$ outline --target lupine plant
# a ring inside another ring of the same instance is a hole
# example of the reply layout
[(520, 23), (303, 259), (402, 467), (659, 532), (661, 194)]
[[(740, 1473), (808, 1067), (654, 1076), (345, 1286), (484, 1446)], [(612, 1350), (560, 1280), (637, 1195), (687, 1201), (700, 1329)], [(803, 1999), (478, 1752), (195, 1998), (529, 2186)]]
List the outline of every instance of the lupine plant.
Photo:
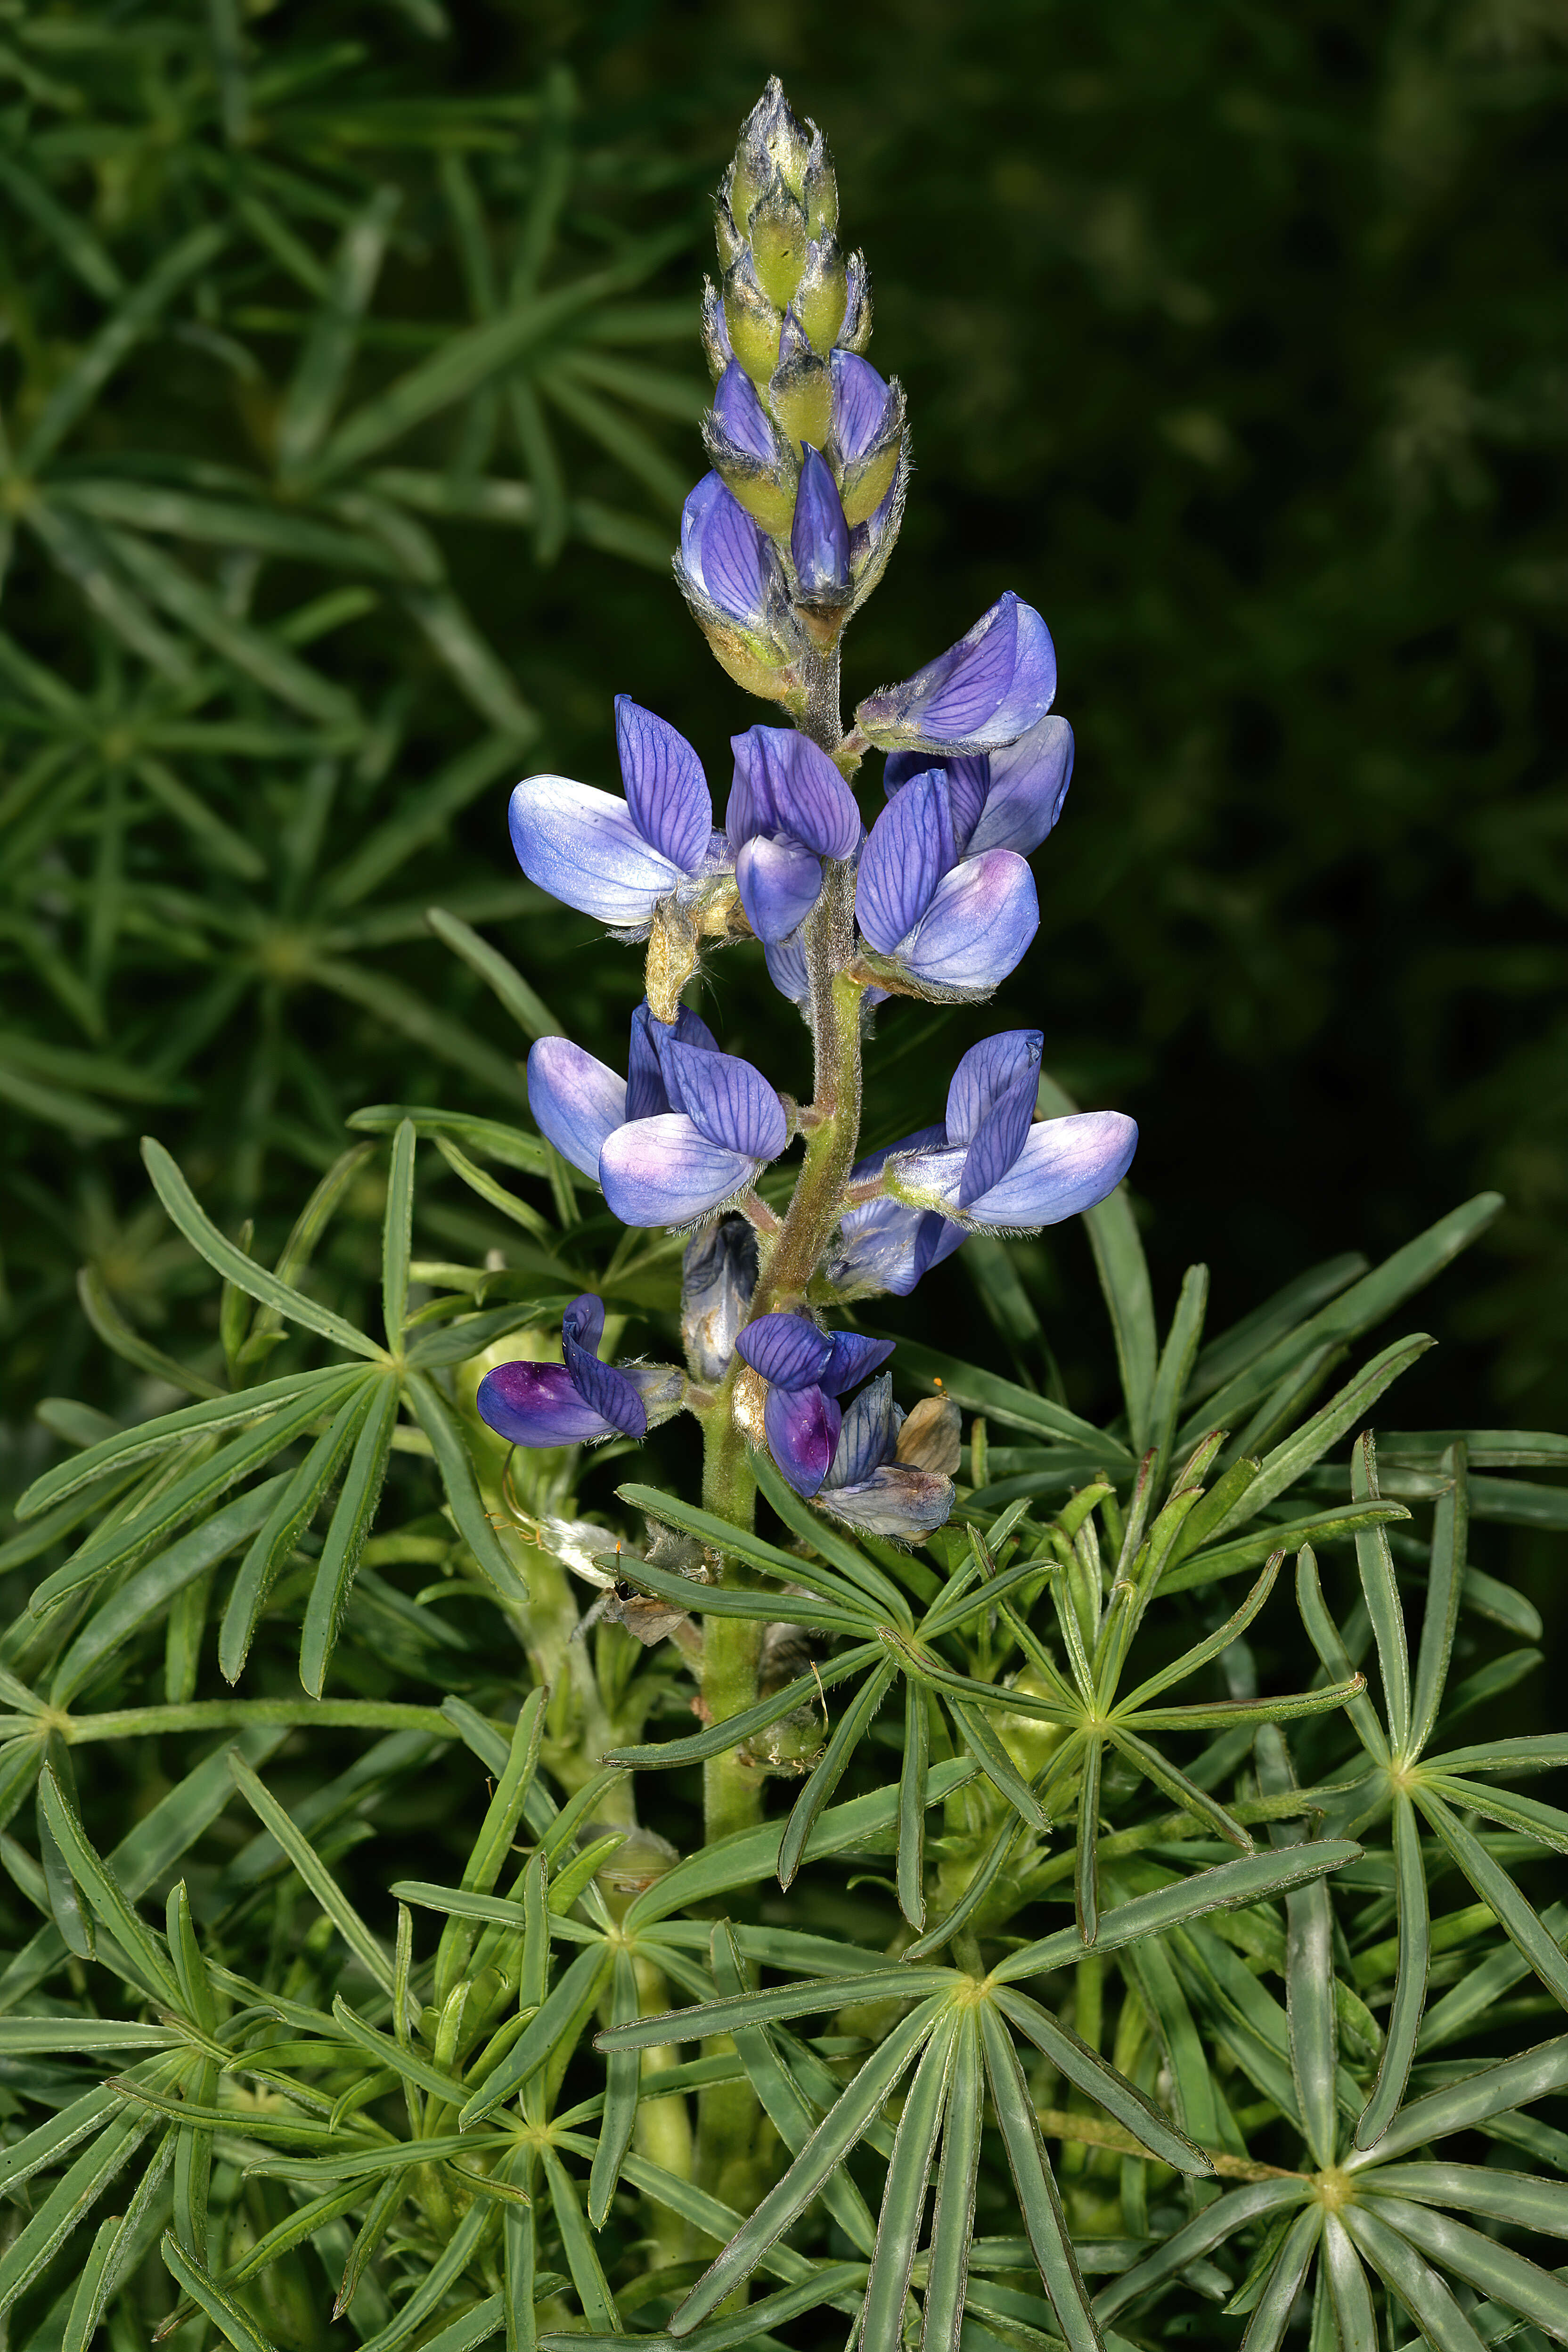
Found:
[[(978, 1005), (1026, 953), (1040, 917), (1029, 859), (1060, 818), (1072, 761), (1045, 622), (1011, 590), (930, 666), (840, 716), (841, 635), (894, 551), (910, 466), (903, 396), (868, 362), (869, 278), (840, 241), (831, 160), (773, 82), (747, 122), (717, 205), (721, 284), (705, 298), (711, 470), (686, 500), (677, 577), (724, 670), (773, 710), (737, 736), (722, 827), (690, 745), (624, 696), (614, 709), (623, 796), (552, 774), (516, 786), (510, 835), (528, 877), (645, 954), (623, 1073), (563, 1036), (520, 974), (479, 941), (491, 984), (524, 1018), (531, 1129), (432, 1105), (372, 1105), (271, 1267), (218, 1228), (163, 1147), (144, 1150), (162, 1208), (222, 1285), (209, 1360), (143, 1359), (195, 1401), (121, 1428), (67, 1401), (44, 1408), (67, 1453), (25, 1496), (0, 1570), (33, 1580), (0, 1642), (0, 1860), (29, 1919), (0, 1969), (0, 2306), (17, 2347), (408, 2347), (851, 2346), (966, 2352), (1204, 2340), (1357, 2352), (1567, 2338), (1568, 2294), (1546, 2242), (1568, 2233), (1568, 2135), (1531, 2110), (1568, 2086), (1568, 1906), (1548, 1900), (1568, 1815), (1510, 1785), (1568, 1762), (1563, 1734), (1454, 1736), (1538, 1664), (1536, 1612), (1470, 1552), (1488, 1523), (1562, 1526), (1562, 1487), (1495, 1474), (1564, 1468), (1568, 1439), (1530, 1431), (1373, 1432), (1368, 1416), (1431, 1342), (1420, 1332), (1346, 1359), (1496, 1213), (1482, 1195), (1377, 1265), (1342, 1256), (1206, 1338), (1207, 1270), (1191, 1268), (1162, 1336), (1126, 1192), (1133, 1123), (1072, 1105), (1042, 1069), (1043, 1029), (984, 1036), (922, 1090), (925, 1126), (865, 1148), (861, 1054), (924, 1005)], [(1122, 1401), (1110, 1422), (868, 1320), (968, 1245), (1083, 1218), (1109, 1307)], [(799, 1006), (812, 1049), (809, 1101), (725, 1050), (689, 998), (721, 953)], [(313, 1253), (386, 1145), (379, 1338), (307, 1288)], [(416, 1254), (421, 1153), (468, 1189), (472, 1261)], [(163, 1793), (127, 1820), (109, 1759), (158, 1742)], [(450, 1866), (427, 1877), (357, 1850), (377, 1832)], [(702, 1441), (699, 1498), (679, 1493), (689, 1414)], [(874, 809), (854, 789), (869, 753), (884, 755)]]

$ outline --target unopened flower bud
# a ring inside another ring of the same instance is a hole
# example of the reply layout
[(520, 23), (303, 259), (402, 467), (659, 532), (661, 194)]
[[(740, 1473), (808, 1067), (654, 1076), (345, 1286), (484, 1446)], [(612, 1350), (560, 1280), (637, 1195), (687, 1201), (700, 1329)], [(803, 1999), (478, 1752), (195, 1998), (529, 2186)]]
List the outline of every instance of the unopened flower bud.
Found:
[(830, 230), (808, 245), (792, 295), (794, 310), (813, 347), (824, 357), (831, 351), (844, 320), (847, 298), (847, 268), (836, 236)]
[(695, 1235), (687, 1243), (682, 1264), (681, 1332), (689, 1363), (697, 1378), (711, 1382), (721, 1381), (727, 1370), (751, 1303), (758, 1274), (757, 1234), (742, 1216), (731, 1215)]
[(780, 538), (790, 527), (795, 502), (795, 465), (792, 451), (774, 426), (752, 380), (738, 362), (731, 361), (719, 381), (712, 410), (703, 422), (703, 441), (710, 460), (737, 500), (770, 534)]
[(753, 210), (748, 231), (753, 267), (763, 293), (781, 310), (791, 301), (805, 265), (809, 242), (805, 208), (777, 176), (763, 194)]
[(829, 357), (833, 391), (833, 424), (826, 452), (837, 481), (846, 516), (851, 526), (868, 522), (891, 488), (905, 445), (905, 409), (903, 394), (896, 380), (889, 385), (867, 361), (854, 353), (837, 350)]
[(739, 257), (746, 241), (735, 225), (729, 200), (729, 192), (732, 170), (727, 174), (715, 201), (715, 239), (721, 268), (727, 270)]
[(808, 444), (805, 447), (791, 530), (791, 552), (796, 575), (801, 604), (837, 611), (847, 604), (850, 592), (849, 529), (829, 467), (818, 451)]
[(759, 280), (749, 247), (724, 273), (723, 290), (725, 321), (732, 353), (759, 385), (766, 382), (780, 359), (781, 311), (768, 298)]
[(777, 365), (767, 385), (767, 398), (774, 418), (799, 453), (805, 442), (819, 449), (826, 444), (832, 424), (832, 380), (826, 362), (816, 352), (792, 310), (784, 314), (777, 353)]
[(721, 295), (710, 279), (705, 278), (701, 305), (700, 331), (705, 355), (712, 376), (718, 380), (735, 357), (729, 337)]
[(820, 130), (814, 128), (801, 193), (810, 235), (814, 239), (837, 229), (838, 215), (838, 194), (832, 160)]
[(858, 251), (850, 257), (847, 265), (847, 289), (845, 312), (837, 338), (839, 348), (859, 354), (864, 352), (871, 338), (872, 327), (872, 302), (869, 278), (863, 254)]

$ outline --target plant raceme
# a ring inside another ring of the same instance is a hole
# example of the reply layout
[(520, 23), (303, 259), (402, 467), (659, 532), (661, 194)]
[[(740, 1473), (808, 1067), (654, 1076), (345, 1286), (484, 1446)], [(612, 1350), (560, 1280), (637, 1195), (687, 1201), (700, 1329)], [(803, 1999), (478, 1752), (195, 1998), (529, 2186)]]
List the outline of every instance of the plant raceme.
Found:
[[(709, 298), (708, 342), (719, 376), (705, 438), (714, 467), (687, 500), (678, 574), (696, 618), (731, 674), (786, 708), (793, 725), (757, 725), (732, 738), (733, 772), (721, 831), (699, 756), (672, 725), (619, 696), (615, 721), (624, 798), (559, 775), (527, 778), (510, 796), (511, 841), (531, 881), (647, 950), (644, 998), (633, 1014), (626, 1079), (563, 1036), (540, 1038), (528, 1058), (530, 1103), (541, 1130), (626, 1226), (688, 1229), (688, 1370), (611, 1372), (582, 1354), (583, 1301), (567, 1310), (560, 1372), (524, 1363), (489, 1375), (479, 1409), (511, 1444), (554, 1447), (566, 1430), (641, 1436), (641, 1387), (650, 1381), (703, 1418), (710, 1456), (736, 1431), (766, 1448), (791, 1486), (844, 1519), (914, 1538), (945, 1517), (951, 1481), (899, 1461), (900, 1426), (886, 1386), (843, 1412), (838, 1400), (889, 1352), (822, 1325), (836, 1301), (905, 1293), (973, 1231), (1034, 1232), (1095, 1205), (1122, 1180), (1136, 1148), (1134, 1122), (1116, 1111), (1037, 1118), (1041, 1032), (998, 1034), (965, 1054), (952, 1078), (944, 1122), (858, 1159), (861, 1050), (870, 1011), (889, 998), (983, 1002), (1018, 964), (1039, 924), (1029, 857), (1058, 821), (1071, 773), (1071, 729), (1054, 712), (1056, 655), (1041, 615), (1010, 590), (946, 654), (862, 702), (847, 732), (838, 718), (840, 637), (897, 540), (908, 462), (903, 396), (861, 356), (868, 327), (863, 266), (838, 263), (818, 136), (801, 146), (775, 107), (770, 134), (803, 162), (799, 193), (779, 179), (748, 242), (750, 166), (737, 161), (720, 205), (724, 298)], [(799, 1108), (748, 1062), (725, 1053), (680, 993), (699, 974), (704, 947), (760, 940), (773, 984), (798, 1004), (815, 1038), (816, 1097)], [(738, 1219), (755, 1229), (754, 1270), (742, 1313), (697, 1313), (696, 1297), (715, 1281), (713, 1225)], [(756, 1192), (758, 1179), (799, 1135), (805, 1160), (783, 1219)], [(884, 803), (868, 829), (849, 782), (873, 748), (885, 752)], [(778, 247), (775, 211), (795, 240)]]
[[(1079, 1114), (1042, 1069), (1039, 1030), (986, 1036), (952, 1068), (939, 1121), (860, 1153), (860, 1055), (868, 1007), (956, 985), (928, 954), (952, 880), (1003, 909), (1061, 808), (1071, 739), (1045, 709), (1047, 640), (1010, 598), (950, 655), (836, 730), (837, 631), (892, 541), (903, 470), (903, 401), (869, 371), (865, 268), (839, 254), (831, 167), (770, 84), (722, 190), (710, 483), (693, 502), (708, 594), (737, 544), (761, 583), (750, 640), (688, 588), (729, 667), (752, 662), (795, 722), (742, 734), (722, 832), (689, 748), (650, 713), (617, 707), (625, 800), (535, 778), (513, 808), (520, 845), (562, 895), (648, 950), (623, 1075), (574, 1046), (498, 950), (464, 941), (537, 1043), (529, 1075), (538, 1132), (443, 1105), (370, 1105), (272, 1264), (216, 1225), (162, 1146), (144, 1147), (160, 1209), (221, 1287), (204, 1363), (132, 1356), (194, 1400), (121, 1425), (64, 1399), (39, 1412), (65, 1447), (18, 1502), (0, 1649), (0, 2183), (16, 2200), (0, 2243), (0, 2323), (23, 2352), (220, 2338), (237, 2352), (310, 2352), (331, 2303), (368, 2352), (837, 2344), (863, 2352), (1101, 2352), (1193, 2341), (1337, 2352), (1568, 2342), (1568, 2137), (1535, 2109), (1568, 2090), (1568, 1905), (1552, 1897), (1568, 1815), (1512, 1783), (1568, 1766), (1568, 1735), (1479, 1723), (1541, 1664), (1542, 1621), (1488, 1544), (1567, 1527), (1566, 1471), (1568, 1438), (1541, 1431), (1368, 1429), (1426, 1333), (1343, 1358), (1489, 1224), (1501, 1202), (1483, 1194), (1373, 1266), (1342, 1255), (1208, 1336), (1206, 1267), (1191, 1266), (1163, 1331), (1121, 1176), (1136, 1139), (1117, 1113)], [(985, 1237), (1084, 1213), (1114, 1334), (1121, 1402), (1102, 1426), (1058, 1401), (1030, 1294)], [(720, 1045), (679, 995), (707, 950), (752, 936), (810, 1024), (816, 1085), (804, 1108)], [(973, 1234), (968, 1266), (1027, 1381), (900, 1342), (921, 1401), (900, 1411), (888, 1339), (846, 1326), (836, 1307), (912, 1287)], [(330, 1218), (363, 1208), (366, 1160), (386, 1148), (374, 1329), (304, 1285)], [(576, 1486), (684, 1407), (703, 1434), (701, 1502), (633, 1478), (616, 1525)], [(685, 1366), (616, 1360), (635, 1316), (679, 1319)], [(877, 824), (863, 828), (848, 779), (872, 742), (889, 746)], [(771, 1163), (799, 1138), (805, 1156), (788, 1201)], [(579, 1214), (580, 1176), (615, 1214)]]

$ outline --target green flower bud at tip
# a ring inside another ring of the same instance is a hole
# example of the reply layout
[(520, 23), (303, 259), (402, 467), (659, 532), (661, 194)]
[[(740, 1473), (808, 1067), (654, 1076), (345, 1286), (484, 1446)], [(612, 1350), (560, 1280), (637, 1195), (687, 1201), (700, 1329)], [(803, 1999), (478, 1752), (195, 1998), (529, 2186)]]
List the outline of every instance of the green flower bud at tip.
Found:
[(749, 229), (752, 263), (758, 281), (768, 299), (781, 310), (790, 303), (805, 265), (809, 241), (805, 208), (777, 176), (760, 197), (752, 211)]
[(813, 348), (824, 357), (832, 350), (844, 322), (847, 293), (847, 269), (836, 236), (829, 230), (807, 247), (791, 304)]
[(724, 319), (734, 356), (756, 383), (763, 385), (778, 365), (782, 313), (768, 299), (758, 279), (750, 249), (746, 249), (725, 274), (723, 284)]

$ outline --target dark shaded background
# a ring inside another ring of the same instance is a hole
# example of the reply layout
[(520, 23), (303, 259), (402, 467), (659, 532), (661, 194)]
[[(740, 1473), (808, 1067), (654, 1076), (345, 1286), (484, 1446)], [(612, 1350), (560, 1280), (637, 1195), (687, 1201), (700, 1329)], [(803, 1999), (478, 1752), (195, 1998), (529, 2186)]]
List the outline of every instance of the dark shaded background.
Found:
[[(950, 1062), (974, 1035), (1016, 1022), (1045, 1028), (1047, 1065), (1085, 1100), (1132, 1109), (1144, 1132), (1134, 1179), (1163, 1317), (1189, 1258), (1211, 1263), (1215, 1329), (1310, 1262), (1352, 1246), (1377, 1255), (1484, 1184), (1509, 1194), (1506, 1217), (1422, 1313), (1445, 1339), (1401, 1391), (1401, 1422), (1563, 1423), (1568, 1398), (1559, 1332), (1568, 1289), (1563, 603), (1563, 251), (1568, 22), (1544, 0), (1417, 5), (491, 5), (467, 0), (440, 40), (392, 10), (274, 8), (245, 30), (260, 58), (349, 33), (363, 41), (354, 91), (451, 101), (536, 88), (564, 65), (579, 93), (566, 244), (574, 252), (683, 222), (691, 239), (644, 291), (696, 301), (709, 191), (768, 68), (831, 137), (848, 238), (866, 247), (878, 298), (873, 359), (909, 387), (918, 466), (900, 554), (849, 644), (848, 698), (938, 652), (1007, 585), (1046, 613), (1079, 751), (1068, 816), (1037, 863), (1044, 919), (1035, 951), (992, 1006), (932, 1022), (890, 1008), (872, 1068), (871, 1140), (935, 1114)], [(8, 1111), (9, 1398), (18, 1417), (42, 1387), (115, 1401), (117, 1375), (70, 1306), (70, 1272), (90, 1259), (130, 1319), (166, 1345), (209, 1331), (211, 1299), (184, 1305), (130, 1135), (153, 1125), (215, 1202), (274, 1247), (356, 1103), (399, 1097), (499, 1108), (487, 1087), (364, 1003), (326, 992), (272, 940), (122, 1139), (85, 1139)], [(442, 539), (453, 582), (543, 726), (521, 763), (613, 782), (610, 694), (627, 689), (690, 734), (722, 796), (730, 732), (763, 715), (715, 669), (668, 581), (575, 540), (547, 567), (526, 533), (453, 525)], [(582, 1041), (615, 1057), (637, 979), (577, 918), (524, 906), (503, 843), (503, 777), (397, 883), (414, 919), (388, 921), (376, 966), (510, 1056), (516, 1034), (472, 974), (419, 935), (418, 903), (460, 895)], [(252, 466), (268, 443), (268, 398), (163, 352), (128, 370), (106, 395), (94, 446), (153, 446)], [(419, 696), (388, 772), (335, 803), (324, 859), (474, 737), (474, 712), (374, 614), (342, 628), (320, 659), (372, 699), (406, 672)], [(1023, 1254), (1068, 1393), (1102, 1408), (1110, 1368), (1080, 1239), (1073, 1234)], [(100, 1045), (151, 1055), (196, 984), (152, 919), (123, 949)], [(729, 1045), (800, 1083), (805, 1034), (735, 955), (715, 963), (709, 1010)], [(89, 676), (79, 600), (22, 549), (0, 618), (64, 674)], [(918, 1301), (953, 1350), (1045, 1368), (1005, 1300), (988, 1321), (959, 1260)], [(461, 323), (459, 276), (412, 215), (382, 282), (399, 316)], [(672, 543), (673, 506), (563, 425), (574, 491), (632, 505)], [(151, 252), (210, 200), (181, 184), (174, 136), (153, 194), (124, 215)], [(83, 1045), (14, 961), (8, 1020)], [(650, 429), (679, 479), (700, 467), (693, 425), (655, 417)], [(327, 123), (313, 161), (417, 179), (419, 163), (333, 151)], [(269, 853), (292, 820), (252, 796), (237, 814)], [(421, 463), (455, 463), (442, 420), (416, 446)], [(653, 354), (697, 383), (696, 342)], [(402, 362), (367, 346), (360, 384)], [(198, 860), (186, 888), (236, 891)], [(51, 333), (86, 331), (68, 302)]]

